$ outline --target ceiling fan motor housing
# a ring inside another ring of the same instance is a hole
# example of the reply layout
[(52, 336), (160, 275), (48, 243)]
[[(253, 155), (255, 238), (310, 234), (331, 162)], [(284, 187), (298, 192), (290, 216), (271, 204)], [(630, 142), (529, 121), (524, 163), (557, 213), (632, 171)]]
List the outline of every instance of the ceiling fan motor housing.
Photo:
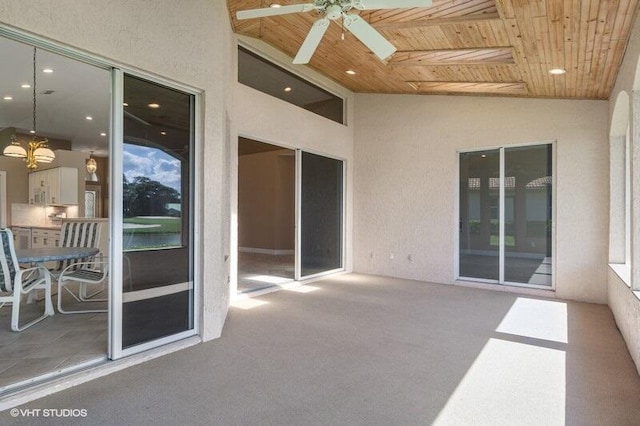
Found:
[(334, 4), (329, 6), (326, 10), (326, 17), (331, 20), (335, 20), (340, 18), (341, 17), (342, 17), (343, 10), (341, 6), (336, 4)]

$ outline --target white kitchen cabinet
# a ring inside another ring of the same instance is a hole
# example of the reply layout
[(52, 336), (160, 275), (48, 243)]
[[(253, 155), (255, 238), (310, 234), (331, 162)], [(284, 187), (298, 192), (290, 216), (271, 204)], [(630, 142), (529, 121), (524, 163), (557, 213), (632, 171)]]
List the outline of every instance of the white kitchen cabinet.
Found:
[(61, 234), (59, 230), (33, 228), (31, 232), (31, 248), (39, 248), (58, 247)]
[(78, 169), (70, 167), (58, 167), (55, 168), (33, 172), (29, 174), (29, 202), (33, 204), (54, 205), (78, 205)]

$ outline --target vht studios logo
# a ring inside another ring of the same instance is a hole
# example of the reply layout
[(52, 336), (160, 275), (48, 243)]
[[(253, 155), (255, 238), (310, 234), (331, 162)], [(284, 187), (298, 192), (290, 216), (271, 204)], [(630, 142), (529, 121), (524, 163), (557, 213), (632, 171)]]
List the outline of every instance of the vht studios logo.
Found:
[(86, 417), (88, 414), (87, 409), (69, 409), (65, 408), (61, 409), (54, 409), (50, 408), (40, 409), (21, 409), (15, 408), (10, 410), (10, 415), (13, 417), (34, 417), (57, 418)]

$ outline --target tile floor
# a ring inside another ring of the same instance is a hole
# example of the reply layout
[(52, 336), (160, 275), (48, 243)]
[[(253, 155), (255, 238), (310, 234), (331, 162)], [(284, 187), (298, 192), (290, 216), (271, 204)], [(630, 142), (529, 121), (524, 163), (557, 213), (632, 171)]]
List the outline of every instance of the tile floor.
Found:
[[(107, 359), (107, 313), (89, 314), (71, 314), (63, 315), (58, 313), (21, 332), (12, 332), (10, 328), (11, 306), (0, 307), (0, 394), (11, 392), (26, 382), (38, 377), (60, 371), (68, 371), (79, 365), (94, 360)], [(21, 308), (21, 324), (37, 316), (43, 309), (43, 301), (32, 304), (23, 304)]]
[(294, 279), (294, 255), (274, 255), (240, 252), (238, 254), (238, 293), (246, 293), (286, 283)]

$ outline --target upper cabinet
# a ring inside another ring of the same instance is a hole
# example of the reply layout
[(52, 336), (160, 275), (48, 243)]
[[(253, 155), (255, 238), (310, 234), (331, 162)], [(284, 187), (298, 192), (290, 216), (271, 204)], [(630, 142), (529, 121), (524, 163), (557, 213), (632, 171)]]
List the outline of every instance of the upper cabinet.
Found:
[(78, 205), (78, 169), (69, 167), (58, 167), (55, 168), (33, 172), (29, 174), (29, 202), (32, 204), (55, 205)]

